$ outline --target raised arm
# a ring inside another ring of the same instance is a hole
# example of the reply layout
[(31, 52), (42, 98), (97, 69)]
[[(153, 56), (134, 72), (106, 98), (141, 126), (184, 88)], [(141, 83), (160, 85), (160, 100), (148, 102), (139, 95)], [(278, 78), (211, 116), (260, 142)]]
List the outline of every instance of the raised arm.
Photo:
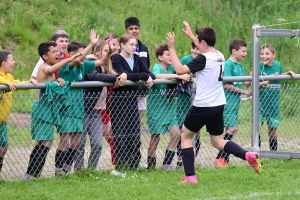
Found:
[(60, 62), (56, 63), (56, 64), (51, 66), (49, 65), (46, 67), (45, 72), (45, 73), (50, 74), (52, 74), (57, 71), (62, 67), (69, 62), (71, 62), (78, 57), (82, 56), (82, 53), (78, 53), (69, 58), (65, 59)]
[(190, 27), (188, 23), (189, 22), (183, 21), (184, 26), (185, 24), (185, 29), (182, 29), (182, 32), (188, 37), (192, 40), (192, 41), (197, 47), (199, 50), (198, 44), (199, 46), (199, 41), (196, 36), (194, 36)]
[(186, 66), (188, 65), (183, 65), (181, 64), (179, 59), (176, 53), (174, 45), (175, 41), (175, 34), (170, 32), (168, 34), (167, 32), (168, 47), (172, 61), (174, 67), (177, 74), (182, 75), (180, 74), (185, 74), (190, 72), (190, 69)]

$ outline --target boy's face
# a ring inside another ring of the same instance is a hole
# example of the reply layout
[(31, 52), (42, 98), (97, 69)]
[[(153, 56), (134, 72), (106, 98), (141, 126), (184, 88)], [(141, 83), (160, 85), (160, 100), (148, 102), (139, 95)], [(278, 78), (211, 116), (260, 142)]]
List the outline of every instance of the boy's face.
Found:
[(67, 50), (68, 42), (68, 38), (64, 37), (58, 37), (55, 42), (56, 42), (58, 49), (59, 50), (61, 54), (65, 54)]
[(132, 25), (128, 27), (127, 28), (125, 31), (127, 34), (131, 34), (132, 35), (137, 39), (139, 38), (140, 32), (140, 27), (135, 25)]
[[(80, 58), (82, 57), (80, 56), (78, 57), (72, 61), (76, 64), (75, 65), (79, 64), (83, 64), (84, 62), (84, 58)], [(69, 52), (70, 56), (72, 56), (83, 51), (85, 49), (82, 47), (80, 48), (76, 51), (74, 52), (70, 52), (70, 54)]]
[(243, 46), (242, 46), (238, 49), (240, 50), (237, 50), (233, 49), (232, 51), (232, 55), (236, 58), (237, 61), (242, 61), (244, 60), (246, 55), (247, 55), (247, 47)]
[(161, 63), (165, 63), (167, 66), (172, 64), (172, 62), (169, 50), (165, 50), (167, 51), (164, 51), (162, 55), (158, 56), (158, 60), (159, 59)]
[(49, 65), (53, 65), (57, 63), (58, 62), (59, 52), (58, 48), (53, 46), (51, 46), (50, 45), (49, 50), (45, 55), (44, 53), (43, 57), (46, 63), (51, 64)]
[(276, 54), (272, 52), (269, 48), (265, 48), (261, 49), (260, 55), (260, 59), (261, 59), (264, 65), (268, 66), (272, 66), (273, 64), (273, 60), (276, 56)]
[(131, 39), (127, 41), (128, 42), (124, 44), (122, 43), (121, 42), (122, 51), (123, 51), (128, 54), (134, 54), (136, 50), (137, 40), (135, 39)]
[(196, 46), (195, 48), (191, 48), (191, 53), (194, 60), (200, 53), (200, 52)]
[(10, 54), (7, 56), (7, 60), (2, 62), (1, 65), (2, 69), (4, 73), (12, 73), (13, 69), (14, 66), (16, 62), (15, 62), (13, 57), (12, 54)]

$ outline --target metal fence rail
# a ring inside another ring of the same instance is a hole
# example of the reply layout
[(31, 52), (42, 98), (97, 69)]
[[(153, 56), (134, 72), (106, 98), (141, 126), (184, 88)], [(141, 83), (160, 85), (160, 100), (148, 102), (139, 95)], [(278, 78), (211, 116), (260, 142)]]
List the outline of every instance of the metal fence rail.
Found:
[[(1, 177), (7, 180), (19, 180), (26, 172), (31, 153), (36, 143), (32, 138), (31, 132), (33, 127), (40, 126), (40, 124), (33, 121), (31, 113), (31, 108), (35, 98), (34, 92), (23, 91), (14, 93), (13, 100), (14, 108), (7, 121), (8, 135), (10, 144), (8, 152), (5, 157)], [(298, 95), (300, 88), (298, 85), (281, 85), (280, 92), (280, 110), (281, 112), (280, 125), (277, 132), (278, 138), (278, 152), (270, 154), (266, 123), (262, 126), (261, 135), (261, 149), (262, 155), (268, 155), (270, 157), (299, 158), (298, 154), (288, 152), (300, 152), (300, 138), (297, 132), (299, 128), (298, 126), (299, 113), (298, 109), (299, 101)], [(127, 125), (119, 125), (124, 122), (117, 121), (127, 117), (120, 115), (115, 119), (114, 124), (119, 124), (114, 131), (122, 134), (118, 135), (118, 141), (123, 141), (116, 145), (122, 150), (118, 153), (122, 155), (128, 154), (128, 149), (122, 149), (127, 141), (123, 139), (128, 138), (131, 140), (136, 139), (141, 140), (141, 145), (134, 149), (135, 151), (140, 150), (142, 163), (147, 164), (147, 157), (149, 144), (151, 135), (150, 133), (148, 116), (152, 109), (156, 109), (160, 106), (154, 101), (149, 100), (154, 96), (159, 101), (165, 101), (167, 91), (161, 91), (158, 93), (149, 93), (147, 97), (148, 102), (148, 110), (138, 125), (134, 124), (134, 121), (127, 121)], [(245, 148), (251, 150), (252, 124), (252, 98), (246, 100), (242, 100), (238, 109), (238, 125), (239, 129), (238, 133), (234, 136), (233, 140)], [(201, 145), (199, 153), (196, 158), (196, 165), (202, 167), (214, 167), (213, 161), (219, 151), (214, 149), (210, 143), (208, 135), (204, 126), (201, 131)], [(130, 93), (112, 93), (112, 101), (118, 99), (125, 104), (116, 104), (112, 109), (118, 110), (117, 114), (123, 114), (132, 117), (138, 113), (119, 112), (119, 111), (126, 110), (128, 106), (137, 105), (137, 95)], [(56, 127), (54, 135), (53, 145), (48, 154), (44, 168), (41, 175), (43, 177), (50, 177), (54, 176), (55, 170), (55, 155), (59, 144), (60, 138)], [(96, 170), (110, 170), (112, 165), (112, 157), (111, 148), (103, 137), (101, 155), (96, 165)], [(162, 135), (156, 153), (156, 168), (161, 168), (164, 159), (167, 146), (170, 141), (170, 135), (168, 132)], [(175, 109), (191, 104), (192, 97), (179, 101), (177, 96), (173, 98)], [(89, 139), (84, 147), (84, 166), (88, 167), (88, 161), (91, 151), (91, 143)], [(83, 100), (78, 96), (67, 97), (66, 101), (75, 104)], [(240, 165), (245, 163), (232, 156), (230, 162), (234, 165)], [(178, 159), (176, 153), (171, 163), (175, 169)], [(173, 108), (167, 107), (164, 117), (170, 117), (169, 113)], [(125, 135), (120, 130), (129, 124), (128, 129)], [(159, 83), (173, 83), (176, 81), (172, 81), (159, 80)], [(44, 113), (42, 106), (37, 113)], [(177, 118), (184, 118), (183, 111)], [(95, 114), (100, 116), (100, 111), (96, 111)], [(278, 75), (278, 79), (287, 77)], [(85, 122), (92, 122), (89, 118)], [(72, 165), (72, 174), (74, 170), (74, 165)], [(33, 87), (28, 84), (24, 87)], [(129, 145), (134, 145), (138, 143), (132, 143)], [(267, 76), (263, 78), (267, 81)], [(1, 85), (0, 88), (7, 87)], [(67, 126), (70, 124), (61, 124)], [(240, 77), (247, 79), (248, 77)], [(161, 120), (165, 119), (162, 116)]]

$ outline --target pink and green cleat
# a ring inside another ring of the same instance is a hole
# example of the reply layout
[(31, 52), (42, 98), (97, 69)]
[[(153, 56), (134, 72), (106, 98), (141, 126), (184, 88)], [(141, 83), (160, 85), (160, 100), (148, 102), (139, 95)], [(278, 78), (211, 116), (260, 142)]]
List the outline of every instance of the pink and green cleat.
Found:
[(263, 163), (256, 152), (247, 152), (245, 156), (245, 157), (248, 162), (258, 174), (262, 173), (263, 171)]
[(181, 183), (183, 184), (188, 183), (198, 184), (198, 181), (196, 175), (191, 175), (193, 176), (185, 176), (181, 178), (183, 179)]

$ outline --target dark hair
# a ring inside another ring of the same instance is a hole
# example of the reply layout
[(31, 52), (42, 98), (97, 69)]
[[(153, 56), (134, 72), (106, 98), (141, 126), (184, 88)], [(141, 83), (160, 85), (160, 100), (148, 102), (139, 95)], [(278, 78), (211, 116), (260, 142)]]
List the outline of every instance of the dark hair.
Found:
[(52, 35), (52, 41), (56, 41), (57, 39), (57, 38), (61, 37), (65, 38), (69, 38), (69, 36), (67, 32), (63, 30), (59, 30), (55, 31)]
[(126, 29), (130, 26), (135, 25), (139, 27), (140, 27), (140, 22), (138, 18), (134, 17), (130, 17), (126, 19), (125, 22), (125, 29)]
[(125, 44), (131, 39), (136, 39), (133, 35), (129, 34), (126, 34), (122, 35), (119, 42), (121, 46), (121, 43)]
[(214, 29), (214, 28), (207, 26), (205, 27), (203, 27), (196, 30), (196, 34), (197, 32), (199, 42), (201, 42), (201, 40), (204, 40), (207, 44), (209, 46), (214, 47), (216, 42), (216, 33)]
[(2, 63), (2, 62), (7, 61), (7, 59), (8, 55), (12, 54), (10, 51), (6, 50), (0, 50), (0, 67)]
[(71, 41), (68, 45), (67, 49), (68, 53), (72, 52), (76, 52), (77, 51), (81, 48), (86, 48), (86, 46), (83, 42), (75, 40)]
[(56, 47), (57, 45), (55, 42), (51, 41), (47, 42), (44, 42), (40, 44), (38, 48), (38, 52), (41, 58), (44, 60), (43, 55), (47, 54), (49, 51), (51, 46)]
[(161, 44), (156, 48), (155, 52), (156, 54), (156, 58), (158, 58), (158, 56), (162, 56), (164, 53), (164, 52), (168, 50), (168, 44)]
[(194, 48), (198, 48), (197, 47), (194, 42), (191, 43), (192, 45), (193, 50)]
[(232, 50), (237, 50), (237, 51), (242, 47), (247, 47), (247, 45), (245, 41), (240, 39), (233, 39), (230, 43), (229, 48), (230, 54), (232, 54)]
[(109, 39), (111, 37), (114, 39), (118, 39), (119, 41), (118, 35), (117, 35), (113, 33), (110, 33), (106, 35), (103, 40), (105, 41)]

